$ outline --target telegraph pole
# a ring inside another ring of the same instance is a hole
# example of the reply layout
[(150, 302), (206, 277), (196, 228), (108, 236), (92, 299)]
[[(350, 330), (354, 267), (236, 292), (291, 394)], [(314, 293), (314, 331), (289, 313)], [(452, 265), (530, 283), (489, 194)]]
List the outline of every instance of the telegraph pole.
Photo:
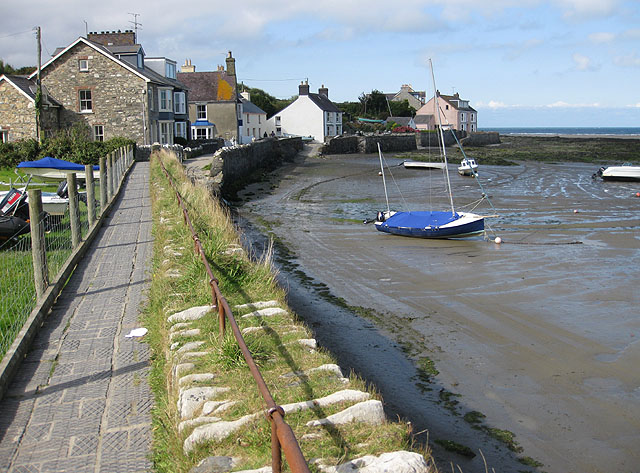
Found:
[(37, 56), (38, 64), (37, 68), (36, 85), (37, 88), (36, 93), (35, 105), (36, 111), (36, 137), (38, 142), (41, 143), (43, 137), (41, 135), (41, 121), (42, 99), (41, 72), (41, 30), (40, 26), (36, 26), (37, 50)]

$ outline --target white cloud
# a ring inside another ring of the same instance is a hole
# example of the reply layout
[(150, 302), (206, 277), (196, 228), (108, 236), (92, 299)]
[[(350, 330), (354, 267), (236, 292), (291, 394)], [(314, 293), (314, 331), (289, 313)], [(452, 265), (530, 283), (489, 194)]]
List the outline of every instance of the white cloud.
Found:
[(598, 44), (609, 43), (614, 41), (616, 37), (615, 34), (606, 32), (597, 32), (599, 33), (594, 33), (589, 35), (589, 39), (594, 43)]
[(636, 52), (627, 55), (619, 56), (614, 58), (614, 64), (623, 67), (640, 67), (640, 58)]
[(578, 53), (574, 53), (572, 58), (577, 69), (581, 71), (594, 71), (600, 68), (600, 66), (594, 63), (591, 58)]
[(568, 19), (583, 20), (595, 18), (600, 18), (609, 16), (615, 12), (620, 0), (554, 0), (564, 12), (564, 16)]

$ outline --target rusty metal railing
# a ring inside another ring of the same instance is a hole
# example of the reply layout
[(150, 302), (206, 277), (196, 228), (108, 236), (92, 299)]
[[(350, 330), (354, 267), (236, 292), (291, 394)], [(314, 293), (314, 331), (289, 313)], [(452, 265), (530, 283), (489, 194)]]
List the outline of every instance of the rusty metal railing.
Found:
[(184, 220), (190, 231), (194, 241), (195, 251), (199, 256), (203, 263), (209, 279), (209, 284), (211, 288), (213, 305), (217, 307), (219, 324), (221, 336), (225, 333), (226, 327), (225, 321), (228, 319), (232, 331), (252, 375), (267, 406), (266, 417), (271, 426), (272, 468), (273, 473), (280, 473), (282, 469), (281, 451), (283, 451), (292, 473), (310, 473), (307, 463), (300, 449), (299, 445), (291, 427), (284, 420), (284, 411), (281, 406), (276, 404), (249, 350), (228, 304), (226, 300), (221, 293), (218, 285), (218, 281), (214, 276), (199, 238), (192, 224), (182, 198), (171, 176), (167, 170), (161, 158), (159, 159), (162, 169), (176, 195), (178, 203), (182, 211)]

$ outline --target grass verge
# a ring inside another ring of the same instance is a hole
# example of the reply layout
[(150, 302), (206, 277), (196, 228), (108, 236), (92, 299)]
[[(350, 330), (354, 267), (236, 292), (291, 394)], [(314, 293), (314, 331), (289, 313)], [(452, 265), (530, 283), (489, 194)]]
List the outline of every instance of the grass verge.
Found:
[[(276, 299), (288, 314), (265, 318), (241, 318), (247, 310), (233, 310), (241, 329), (253, 327), (245, 337), (275, 401), (280, 405), (319, 398), (343, 389), (351, 389), (369, 392), (374, 400), (380, 396), (356, 376), (345, 381), (333, 373), (325, 371), (307, 372), (311, 368), (335, 362), (332, 356), (320, 348), (310, 349), (298, 340), (313, 338), (309, 331), (285, 305), (285, 292), (277, 285), (269, 257), (256, 261), (239, 248), (239, 237), (226, 211), (209, 197), (205, 189), (195, 187), (186, 179), (179, 163), (167, 152), (152, 156), (151, 183), (154, 247), (152, 263), (153, 274), (144, 324), (149, 330), (148, 340), (152, 350), (152, 366), (151, 383), (156, 401), (153, 413), (154, 431), (153, 459), (155, 470), (161, 472), (187, 472), (207, 456), (229, 456), (239, 459), (235, 469), (259, 468), (270, 464), (270, 424), (262, 417), (241, 428), (225, 439), (201, 443), (189, 453), (184, 453), (183, 444), (193, 428), (179, 430), (178, 391), (172, 372), (176, 353), (170, 349), (172, 343), (182, 344), (192, 340), (186, 337), (170, 338), (167, 317), (181, 310), (210, 303), (210, 291), (204, 267), (194, 254), (192, 239), (184, 223), (175, 196), (159, 166), (158, 159), (162, 159), (178, 186), (222, 292), (232, 308), (236, 305)], [(308, 421), (331, 415), (348, 407), (345, 403), (288, 414), (285, 420), (292, 427), (306, 459), (322, 458), (326, 464), (335, 464), (366, 455), (401, 450), (413, 450), (410, 427), (404, 422), (387, 422), (374, 426), (356, 423), (337, 426), (307, 427)], [(182, 374), (209, 373), (214, 375), (214, 386), (231, 388), (224, 398), (236, 402), (218, 416), (226, 422), (263, 411), (264, 403), (248, 370), (228, 336), (222, 337), (218, 329), (216, 317), (212, 315), (194, 322), (190, 328), (201, 329), (202, 350), (208, 354), (193, 361), (195, 366)], [(419, 452), (429, 460), (429, 452)]]

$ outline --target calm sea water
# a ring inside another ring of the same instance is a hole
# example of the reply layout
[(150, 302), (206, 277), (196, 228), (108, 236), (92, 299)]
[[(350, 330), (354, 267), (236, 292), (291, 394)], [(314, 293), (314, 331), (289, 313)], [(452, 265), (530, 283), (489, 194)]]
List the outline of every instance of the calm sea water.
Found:
[(623, 135), (640, 136), (640, 127), (496, 127), (494, 128), (480, 128), (479, 131), (496, 131), (502, 134), (529, 135), (533, 134), (538, 135)]

